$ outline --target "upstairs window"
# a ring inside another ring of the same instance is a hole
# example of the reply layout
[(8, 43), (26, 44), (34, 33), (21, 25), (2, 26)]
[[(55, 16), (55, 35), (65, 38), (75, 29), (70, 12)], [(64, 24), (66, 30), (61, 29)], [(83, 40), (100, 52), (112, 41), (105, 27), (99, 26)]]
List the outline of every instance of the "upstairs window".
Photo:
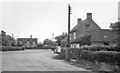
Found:
[(35, 42), (32, 43), (35, 44)]
[(21, 44), (22, 44), (21, 40), (20, 43)]
[(29, 44), (29, 42), (26, 43)]
[(76, 32), (74, 32), (74, 39), (76, 39)]
[(104, 36), (104, 38), (107, 38), (109, 36)]

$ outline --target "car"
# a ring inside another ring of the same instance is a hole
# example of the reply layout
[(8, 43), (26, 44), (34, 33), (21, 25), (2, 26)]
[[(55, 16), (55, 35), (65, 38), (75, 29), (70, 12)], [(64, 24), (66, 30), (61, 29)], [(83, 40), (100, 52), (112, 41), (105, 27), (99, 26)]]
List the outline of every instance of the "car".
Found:
[(61, 53), (61, 46), (56, 46), (56, 49), (54, 49), (54, 53), (59, 54)]

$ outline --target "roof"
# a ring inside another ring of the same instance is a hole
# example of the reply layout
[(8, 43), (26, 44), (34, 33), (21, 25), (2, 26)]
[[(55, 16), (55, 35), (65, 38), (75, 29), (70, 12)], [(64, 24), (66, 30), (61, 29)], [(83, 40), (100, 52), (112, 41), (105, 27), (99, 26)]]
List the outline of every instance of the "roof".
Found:
[(37, 38), (17, 38), (18, 41), (32, 41), (30, 40), (34, 41), (37, 41)]
[(81, 33), (85, 33), (86, 29), (86, 25), (88, 25), (89, 23), (90, 29), (89, 27), (90, 30), (101, 29), (94, 21), (95, 20), (90, 19), (86, 19), (82, 21), (81, 19), (81, 22), (78, 23), (71, 31), (72, 32), (76, 31), (80, 31)]
[(107, 29), (100, 29), (98, 30), (93, 30), (89, 33), (91, 33), (91, 35), (85, 35), (70, 42), (71, 44), (74, 43), (89, 43), (89, 41), (94, 42), (115, 42), (116, 37), (117, 39), (117, 34), (113, 33), (111, 30)]
[(85, 36), (75, 39), (69, 43), (72, 43), (70, 44), (75, 43), (90, 43), (90, 37), (92, 36), (88, 35), (85, 35)]
[(91, 41), (104, 42), (114, 42), (117, 37), (117, 35), (110, 30), (108, 29), (102, 29), (100, 30), (94, 30), (96, 31), (93, 30), (89, 33), (91, 33)]

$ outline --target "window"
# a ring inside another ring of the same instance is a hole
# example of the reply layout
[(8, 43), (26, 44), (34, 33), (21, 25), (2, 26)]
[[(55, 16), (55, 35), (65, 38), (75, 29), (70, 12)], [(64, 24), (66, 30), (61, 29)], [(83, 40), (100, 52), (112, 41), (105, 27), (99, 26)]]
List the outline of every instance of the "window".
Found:
[(76, 32), (74, 32), (74, 39), (76, 39)]
[(104, 45), (109, 45), (109, 43), (105, 42)]
[(107, 36), (104, 36), (104, 38), (107, 38)]
[(26, 43), (29, 44), (29, 42)]
[(90, 31), (90, 27), (89, 29), (90, 25), (91, 24), (86, 24), (86, 32), (89, 32)]
[(21, 44), (22, 44), (21, 40), (20, 43)]
[(32, 43), (35, 44), (35, 42)]

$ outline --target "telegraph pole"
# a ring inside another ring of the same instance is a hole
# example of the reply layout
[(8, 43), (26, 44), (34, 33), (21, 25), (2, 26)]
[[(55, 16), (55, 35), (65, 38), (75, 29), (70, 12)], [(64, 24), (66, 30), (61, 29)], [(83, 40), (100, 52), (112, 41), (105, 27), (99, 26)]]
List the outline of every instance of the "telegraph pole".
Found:
[(70, 20), (71, 8), (69, 3), (68, 8), (68, 47), (70, 47)]

